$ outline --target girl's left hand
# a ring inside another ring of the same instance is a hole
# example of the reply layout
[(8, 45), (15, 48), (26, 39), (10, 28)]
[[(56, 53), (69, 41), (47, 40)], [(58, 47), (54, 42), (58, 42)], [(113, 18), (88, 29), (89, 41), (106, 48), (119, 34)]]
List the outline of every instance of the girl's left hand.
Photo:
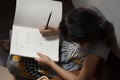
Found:
[(38, 52), (39, 53), (37, 53), (40, 58), (35, 58), (36, 61), (41, 64), (48, 65), (49, 65), (52, 60), (47, 56)]

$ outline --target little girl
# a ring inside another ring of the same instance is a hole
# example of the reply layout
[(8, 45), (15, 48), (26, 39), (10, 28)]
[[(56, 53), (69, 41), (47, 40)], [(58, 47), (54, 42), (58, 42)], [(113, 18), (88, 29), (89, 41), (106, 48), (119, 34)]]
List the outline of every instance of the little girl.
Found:
[[(39, 53), (37, 54), (41, 57), (39, 58), (35, 58), (35, 60), (42, 64), (46, 65), (53, 69), (63, 80), (89, 80), (93, 79), (94, 75), (96, 70), (99, 65), (97, 64), (104, 64), (107, 59), (107, 58), (109, 54), (111, 50), (112, 52), (112, 44), (115, 38), (113, 25), (101, 15), (102, 15), (99, 11), (99, 10), (97, 11), (91, 8), (79, 8), (71, 11), (64, 17), (63, 18), (60, 24), (59, 28), (59, 32), (63, 39), (69, 42), (70, 42), (69, 51), (67, 48), (67, 54), (64, 55), (64, 58), (61, 59), (63, 59), (62, 61), (67, 63), (71, 62), (70, 63), (69, 65), (62, 65), (62, 67), (61, 67), (58, 65), (52, 60), (47, 56), (41, 53)], [(70, 72), (70, 71), (74, 70), (78, 70), (76, 69), (80, 69), (79, 75), (77, 76)], [(63, 42), (62, 50), (63, 52), (66, 51), (66, 42)], [(41, 31), (42, 34), (45, 34), (44, 30), (43, 32)], [(51, 55), (55, 55), (53, 54), (51, 53)], [(61, 57), (63, 57), (62, 55)], [(66, 58), (65, 56), (66, 55)]]

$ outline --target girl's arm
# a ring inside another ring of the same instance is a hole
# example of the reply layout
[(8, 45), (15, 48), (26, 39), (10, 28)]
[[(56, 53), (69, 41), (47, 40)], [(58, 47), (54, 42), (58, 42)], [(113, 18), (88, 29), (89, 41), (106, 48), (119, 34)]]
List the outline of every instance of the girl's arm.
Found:
[(34, 59), (43, 64), (45, 64), (51, 67), (63, 80), (91, 80), (96, 69), (97, 64), (100, 59), (101, 58), (95, 55), (88, 55), (85, 60), (82, 68), (79, 74), (79, 76), (76, 76), (70, 72), (67, 71), (63, 69), (59, 66), (53, 61), (48, 57), (40, 53), (37, 54), (41, 57), (39, 58)]
[(67, 71), (62, 68), (55, 63), (55, 62), (45, 55), (40, 53), (37, 54), (41, 57), (40, 58), (36, 58), (34, 59), (40, 63), (40, 64), (47, 65), (53, 69), (63, 80), (76, 80), (77, 76), (76, 76), (70, 72)]
[(96, 68), (98, 64), (98, 63), (101, 59), (99, 56), (95, 55), (87, 55), (84, 61), (82, 68), (78, 77), (76, 80), (91, 80), (93, 78)]

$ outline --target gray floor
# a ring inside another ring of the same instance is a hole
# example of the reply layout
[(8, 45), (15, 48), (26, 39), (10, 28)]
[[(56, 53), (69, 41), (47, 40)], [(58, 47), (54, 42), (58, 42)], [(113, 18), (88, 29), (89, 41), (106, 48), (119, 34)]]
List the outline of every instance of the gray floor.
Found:
[[(7, 68), (0, 66), (0, 80), (15, 80), (13, 75), (10, 74)], [(22, 79), (21, 78), (21, 80), (22, 80)]]

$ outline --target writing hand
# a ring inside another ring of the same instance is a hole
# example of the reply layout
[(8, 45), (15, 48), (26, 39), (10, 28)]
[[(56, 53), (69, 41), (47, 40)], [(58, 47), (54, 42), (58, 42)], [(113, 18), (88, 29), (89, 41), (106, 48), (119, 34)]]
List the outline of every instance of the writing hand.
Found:
[(41, 27), (39, 28), (40, 32), (43, 36), (53, 36), (58, 34), (59, 32), (58, 31), (58, 27), (51, 27), (49, 26), (46, 30), (45, 27)]

